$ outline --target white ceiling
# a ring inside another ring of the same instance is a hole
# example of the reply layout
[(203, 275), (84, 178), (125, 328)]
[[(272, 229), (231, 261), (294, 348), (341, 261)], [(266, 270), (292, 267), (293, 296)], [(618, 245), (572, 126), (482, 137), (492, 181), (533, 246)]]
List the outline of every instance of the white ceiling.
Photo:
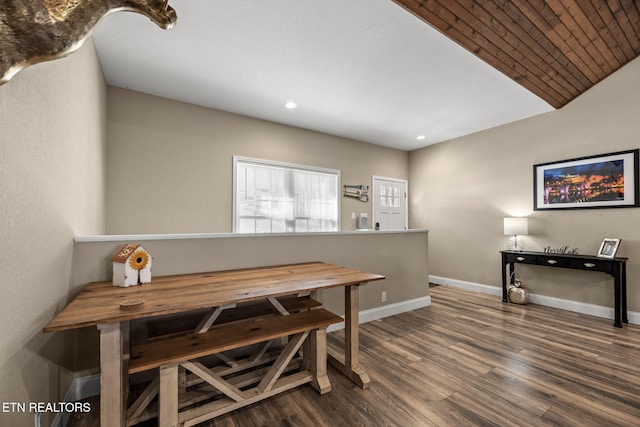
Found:
[[(504, 124), (552, 110), (551, 106), (480, 60), (390, 0), (169, 0), (179, 16), (176, 27), (167, 31), (160, 29), (143, 16), (133, 13), (113, 13), (97, 27), (94, 38), (107, 83), (112, 85), (239, 114), (404, 150), (410, 150)], [(296, 110), (284, 109), (284, 103), (291, 100), (299, 104)], [(416, 140), (417, 135), (426, 135), (425, 140)]]

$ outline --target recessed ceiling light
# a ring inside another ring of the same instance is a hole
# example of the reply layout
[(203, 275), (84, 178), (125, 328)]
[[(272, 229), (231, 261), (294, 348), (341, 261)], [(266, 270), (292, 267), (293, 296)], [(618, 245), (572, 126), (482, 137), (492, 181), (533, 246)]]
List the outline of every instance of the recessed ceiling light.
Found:
[(427, 137), (424, 135), (418, 135), (416, 139), (419, 140), (423, 140)]
[(285, 108), (289, 109), (293, 109), (297, 108), (297, 104), (294, 102), (290, 101), (286, 103), (285, 104)]

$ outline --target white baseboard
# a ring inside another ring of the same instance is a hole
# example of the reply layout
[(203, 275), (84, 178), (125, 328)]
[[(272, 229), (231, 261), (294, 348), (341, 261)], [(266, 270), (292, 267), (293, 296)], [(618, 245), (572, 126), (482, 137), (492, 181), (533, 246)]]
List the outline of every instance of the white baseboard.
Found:
[[(95, 396), (100, 394), (100, 374), (96, 374), (83, 377), (75, 378), (72, 382), (64, 398), (64, 402), (76, 402), (80, 400)], [(67, 425), (70, 414), (65, 412), (58, 412), (51, 423), (51, 427), (63, 427)]]
[[(551, 307), (593, 316), (610, 319), (614, 319), (614, 312), (613, 308), (580, 302), (541, 295), (537, 295), (532, 293), (530, 301), (535, 304)], [(502, 297), (502, 288), (493, 286), (436, 276), (429, 276), (430, 283), (455, 287), (482, 293), (494, 295)], [(640, 325), (640, 313), (636, 312), (628, 312), (629, 323)]]
[[(365, 323), (416, 309), (431, 306), (431, 296), (427, 296), (414, 299), (386, 305), (362, 311), (359, 314), (359, 323)], [(330, 326), (327, 330), (329, 332), (344, 329), (344, 321)]]
[(454, 287), (473, 291), (481, 293), (489, 294), (498, 296), (502, 296), (502, 289), (494, 286), (485, 285), (477, 283), (464, 281), (437, 276), (429, 275), (429, 282), (435, 284), (442, 285), (446, 285)]
[[(432, 305), (430, 296), (423, 297), (383, 306), (367, 310), (361, 311), (359, 315), (359, 323), (364, 323)], [(100, 394), (100, 374), (96, 374), (85, 377), (74, 379), (64, 399), (65, 402), (74, 402)], [(67, 423), (69, 416), (67, 413), (58, 413), (51, 424), (52, 427), (64, 427)], [(343, 321), (328, 328), (328, 332), (343, 329), (345, 324)]]

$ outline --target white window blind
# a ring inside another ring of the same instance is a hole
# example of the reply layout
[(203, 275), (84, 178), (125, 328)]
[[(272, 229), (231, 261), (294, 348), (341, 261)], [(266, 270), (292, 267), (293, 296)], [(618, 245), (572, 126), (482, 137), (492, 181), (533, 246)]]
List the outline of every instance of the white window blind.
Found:
[(234, 207), (233, 230), (237, 233), (276, 233), (299, 232), (339, 231), (339, 187), (340, 171), (334, 170), (234, 156)]

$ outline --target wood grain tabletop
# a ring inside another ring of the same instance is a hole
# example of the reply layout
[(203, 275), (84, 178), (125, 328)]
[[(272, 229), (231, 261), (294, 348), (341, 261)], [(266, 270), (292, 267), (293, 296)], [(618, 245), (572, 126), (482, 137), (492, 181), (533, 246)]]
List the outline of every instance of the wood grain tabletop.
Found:
[(150, 283), (125, 288), (113, 286), (111, 282), (97, 282), (89, 284), (59, 313), (44, 327), (45, 333), (168, 314), (178, 313), (230, 304), (338, 287), (360, 284), (385, 279), (384, 276), (321, 262), (306, 263), (234, 270), (154, 277)]

